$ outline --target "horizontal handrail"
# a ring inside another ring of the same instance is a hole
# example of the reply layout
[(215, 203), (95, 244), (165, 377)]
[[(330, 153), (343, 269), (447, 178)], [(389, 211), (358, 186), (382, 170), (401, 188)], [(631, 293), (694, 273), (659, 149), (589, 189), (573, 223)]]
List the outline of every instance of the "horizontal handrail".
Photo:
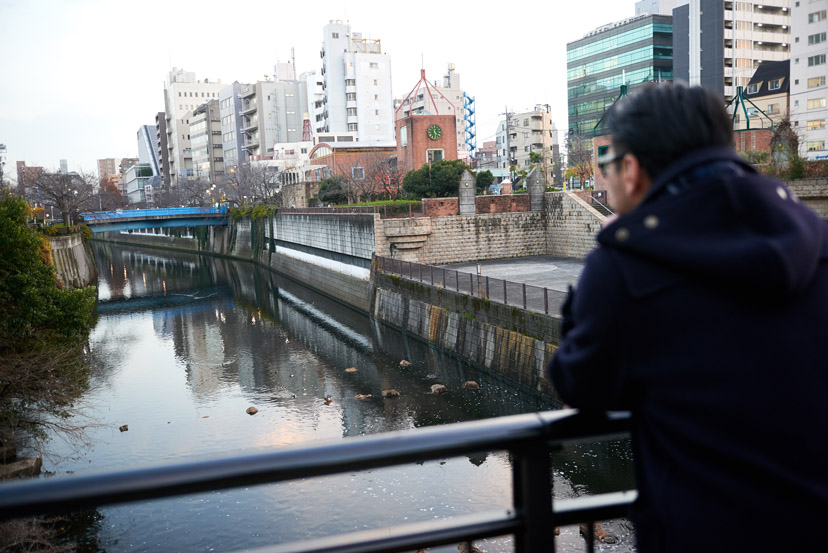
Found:
[(590, 521), (622, 515), (635, 496), (634, 492), (559, 502), (551, 511), (551, 479), (548, 462), (549, 449), (566, 443), (627, 435), (629, 428), (629, 415), (625, 413), (579, 413), (573, 409), (512, 416), (401, 431), (281, 448), (273, 452), (234, 458), (226, 458), (108, 473), (7, 483), (0, 486), (0, 520), (24, 516), (62, 513), (108, 505), (318, 476), (454, 457), (474, 452), (506, 450), (529, 463), (515, 461), (513, 471), (516, 482), (529, 481), (525, 474), (528, 465), (545, 462), (546, 483), (531, 479), (531, 489), (545, 490), (540, 503), (516, 492), (513, 509), (430, 522), (427, 530), (409, 524), (380, 530), (341, 535), (278, 546), (268, 551), (401, 551), (482, 537), (544, 531), (548, 529), (528, 528), (532, 509), (547, 509), (555, 524)]

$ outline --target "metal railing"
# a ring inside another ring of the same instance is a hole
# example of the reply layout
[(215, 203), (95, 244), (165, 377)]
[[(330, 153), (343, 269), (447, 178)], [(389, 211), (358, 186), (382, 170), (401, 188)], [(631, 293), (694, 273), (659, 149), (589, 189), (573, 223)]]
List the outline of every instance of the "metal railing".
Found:
[(223, 214), (227, 212), (227, 207), (223, 205), (219, 206), (205, 207), (169, 208), (145, 209), (86, 212), (79, 214), (87, 221), (102, 220), (124, 218), (129, 218), (175, 216), (217, 214)]
[(502, 304), (520, 307), (525, 310), (548, 314), (558, 314), (567, 296), (565, 292), (466, 272), (390, 258), (377, 256), (377, 269), (385, 273), (397, 275), (404, 278), (440, 287), (460, 293), (482, 298)]
[(604, 209), (609, 215), (613, 215), (615, 213), (613, 209), (606, 203), (607, 199), (603, 193), (595, 193), (590, 195), (590, 200), (593, 205), (597, 205)]
[(513, 502), (509, 509), (357, 532), (277, 545), (259, 550), (275, 553), (337, 553), (400, 552), (455, 543), (496, 536), (515, 535), (515, 553), (554, 551), (554, 527), (587, 522), (587, 551), (594, 551), (593, 522), (626, 515), (627, 508), (638, 495), (634, 490), (561, 501), (553, 501), (550, 451), (567, 443), (624, 436), (629, 433), (629, 413), (579, 413), (573, 410), (543, 412), (349, 438), (307, 445), (281, 448), (271, 453), (94, 475), (24, 481), (0, 485), (0, 520), (27, 516), (66, 513), (89, 508), (268, 483), (429, 461), (487, 451), (507, 451), (512, 462)]

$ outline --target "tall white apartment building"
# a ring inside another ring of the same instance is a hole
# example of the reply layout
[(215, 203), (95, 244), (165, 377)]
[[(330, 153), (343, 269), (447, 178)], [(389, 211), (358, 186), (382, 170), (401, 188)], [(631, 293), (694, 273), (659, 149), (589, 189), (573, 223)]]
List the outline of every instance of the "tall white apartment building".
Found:
[(828, 30), (828, 0), (796, 0), (792, 9), (791, 22), (793, 41), (791, 48), (791, 57), (790, 118), (800, 137), (800, 154), (811, 160), (828, 159), (828, 129), (825, 124), (828, 119), (828, 87), (825, 82), (828, 78), (828, 41), (826, 37)]
[(350, 25), (339, 20), (334, 20), (324, 27), (322, 52), (322, 72), (325, 95), (322, 123), (317, 126), (317, 132), (356, 132), (358, 142), (362, 145), (395, 145), (395, 136), (390, 58), (382, 53), (380, 40), (363, 38), (361, 33), (351, 32)]
[(300, 81), (304, 82), (307, 90), (308, 116), (310, 120), (312, 137), (317, 135), (320, 131), (324, 133), (325, 123), (325, 93), (323, 76), (320, 71), (311, 71), (300, 74)]
[(674, 80), (686, 82), (692, 85), (700, 85), (722, 94), (724, 99), (730, 99), (735, 95), (739, 86), (745, 88), (751, 79), (756, 68), (763, 62), (790, 59), (791, 0), (732, 1), (728, 0), (689, 0), (673, 10), (673, 50)]
[(189, 124), (193, 111), (206, 101), (219, 98), (219, 93), (223, 86), (220, 79), (215, 82), (211, 82), (207, 79), (197, 80), (194, 72), (188, 72), (174, 67), (169, 73), (165, 86), (164, 95), (166, 119), (167, 143), (171, 186), (175, 186), (177, 178), (193, 178), (192, 152), (191, 148)]

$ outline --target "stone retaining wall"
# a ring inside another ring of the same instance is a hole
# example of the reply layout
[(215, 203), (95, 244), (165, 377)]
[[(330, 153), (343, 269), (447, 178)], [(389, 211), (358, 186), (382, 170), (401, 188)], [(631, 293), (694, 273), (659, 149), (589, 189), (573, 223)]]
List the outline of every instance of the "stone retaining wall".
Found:
[(557, 399), (550, 382), (545, 376), (545, 370), (555, 350), (555, 345), (560, 335), (560, 318), (533, 313), (457, 293), (429, 285), (404, 280), (376, 273), (371, 314), (377, 320), (402, 330), (455, 355), (521, 388), (543, 393), (553, 399)]
[(55, 236), (49, 237), (53, 265), (56, 271), (58, 281), (66, 288), (82, 288), (97, 283), (97, 271), (91, 251), (84, 243), (82, 235), (77, 233), (64, 236)]
[(575, 193), (569, 192), (551, 192), (546, 195), (547, 216), (548, 220), (547, 249), (546, 254), (561, 257), (584, 259), (596, 245), (595, 237), (602, 228), (606, 218)]

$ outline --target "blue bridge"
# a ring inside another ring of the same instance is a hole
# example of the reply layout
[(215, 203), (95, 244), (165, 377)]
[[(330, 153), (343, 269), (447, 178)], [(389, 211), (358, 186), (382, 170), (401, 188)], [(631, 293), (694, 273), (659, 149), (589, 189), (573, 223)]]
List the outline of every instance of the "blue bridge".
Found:
[(227, 225), (227, 210), (226, 206), (203, 208), (199, 207), (123, 210), (91, 212), (80, 213), (84, 221), (94, 233), (151, 228), (158, 228)]

